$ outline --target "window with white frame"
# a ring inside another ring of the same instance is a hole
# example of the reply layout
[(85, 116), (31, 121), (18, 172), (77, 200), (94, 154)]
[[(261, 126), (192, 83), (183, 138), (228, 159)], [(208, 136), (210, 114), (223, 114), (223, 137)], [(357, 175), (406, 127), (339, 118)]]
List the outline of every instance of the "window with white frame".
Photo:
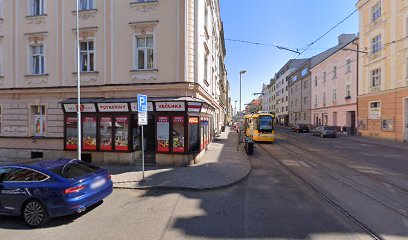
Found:
[(371, 9), (371, 21), (373, 22), (377, 20), (379, 18), (380, 18), (382, 13), (381, 12), (381, 1), (378, 1)]
[(381, 85), (381, 68), (378, 68), (371, 71), (371, 77), (370, 86), (373, 87), (377, 87)]
[(38, 106), (32, 106), (33, 126), (33, 136), (45, 136), (46, 130), (46, 119), (45, 106), (41, 105), (36, 105)]
[(308, 69), (306, 66), (301, 72), (301, 76), (303, 77), (307, 75), (308, 71)]
[(30, 45), (30, 68), (29, 70), (31, 75), (41, 75), (45, 74), (45, 62), (44, 49), (44, 45), (40, 44), (41, 45)]
[(347, 73), (351, 72), (351, 59), (348, 59), (346, 63), (346, 71)]
[(374, 54), (380, 51), (381, 49), (381, 34), (378, 35), (371, 39), (371, 53)]
[(30, 14), (34, 16), (38, 16), (43, 15), (45, 14), (45, 10), (44, 5), (45, 7), (45, 1), (47, 0), (30, 0)]
[(337, 78), (337, 66), (333, 66), (333, 79)]
[(333, 93), (332, 98), (333, 101), (337, 101), (337, 90), (335, 89), (333, 89)]
[(94, 0), (80, 0), (79, 5), (79, 10), (84, 11), (94, 9)]
[(351, 85), (346, 85), (346, 97), (351, 97)]
[(204, 81), (207, 82), (208, 82), (208, 54), (205, 54), (204, 59)]
[(88, 40), (90, 41), (81, 41), (80, 44), (80, 62), (81, 72), (91, 72), (95, 71), (94, 62), (94, 56), (95, 58), (94, 51), (94, 41), (92, 40)]
[(137, 47), (136, 54), (137, 64), (136, 69), (141, 70), (152, 70), (154, 67), (154, 51), (153, 36), (137, 36), (136, 39), (136, 49)]

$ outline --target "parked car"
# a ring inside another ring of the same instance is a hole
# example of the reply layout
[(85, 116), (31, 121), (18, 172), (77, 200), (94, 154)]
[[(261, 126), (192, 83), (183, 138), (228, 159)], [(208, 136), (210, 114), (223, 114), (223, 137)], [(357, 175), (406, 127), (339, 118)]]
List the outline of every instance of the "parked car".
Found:
[(319, 136), (323, 138), (326, 137), (331, 137), (335, 138), (336, 136), (336, 131), (335, 127), (329, 126), (320, 126), (312, 130), (312, 135), (315, 136)]
[(296, 124), (292, 126), (292, 132), (299, 132), (297, 133), (303, 132), (307, 132), (308, 134), (309, 130), (309, 129), (307, 125), (303, 124)]
[(84, 212), (87, 208), (101, 201), (112, 193), (113, 187), (110, 173), (106, 170), (91, 164), (79, 160), (61, 159), (56, 160), (44, 161), (28, 165), (8, 165), (0, 167), (0, 215), (22, 216), (26, 223), (30, 226), (37, 227), (47, 222), (51, 218)]

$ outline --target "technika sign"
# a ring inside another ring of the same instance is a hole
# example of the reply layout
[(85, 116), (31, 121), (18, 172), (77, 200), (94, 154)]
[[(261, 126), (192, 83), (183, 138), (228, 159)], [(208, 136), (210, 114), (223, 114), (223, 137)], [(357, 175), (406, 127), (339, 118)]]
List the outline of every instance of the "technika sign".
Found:
[(185, 111), (185, 102), (156, 102), (156, 111)]

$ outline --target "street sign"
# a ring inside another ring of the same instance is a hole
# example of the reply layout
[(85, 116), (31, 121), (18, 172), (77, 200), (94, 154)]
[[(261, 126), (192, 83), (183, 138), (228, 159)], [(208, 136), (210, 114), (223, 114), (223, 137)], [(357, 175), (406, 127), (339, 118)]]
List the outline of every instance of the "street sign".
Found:
[(147, 112), (139, 112), (138, 115), (138, 125), (140, 126), (147, 125), (148, 123), (147, 116)]
[(138, 111), (139, 113), (144, 112), (146, 113), (148, 108), (148, 104), (147, 97), (148, 96), (139, 94), (137, 95)]

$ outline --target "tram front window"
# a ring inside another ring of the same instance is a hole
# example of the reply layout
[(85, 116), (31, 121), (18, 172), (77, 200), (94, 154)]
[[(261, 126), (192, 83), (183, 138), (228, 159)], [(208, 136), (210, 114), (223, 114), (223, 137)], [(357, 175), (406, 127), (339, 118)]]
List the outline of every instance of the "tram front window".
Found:
[(260, 117), (259, 118), (259, 131), (271, 132), (273, 129), (273, 118), (270, 116), (262, 116)]

